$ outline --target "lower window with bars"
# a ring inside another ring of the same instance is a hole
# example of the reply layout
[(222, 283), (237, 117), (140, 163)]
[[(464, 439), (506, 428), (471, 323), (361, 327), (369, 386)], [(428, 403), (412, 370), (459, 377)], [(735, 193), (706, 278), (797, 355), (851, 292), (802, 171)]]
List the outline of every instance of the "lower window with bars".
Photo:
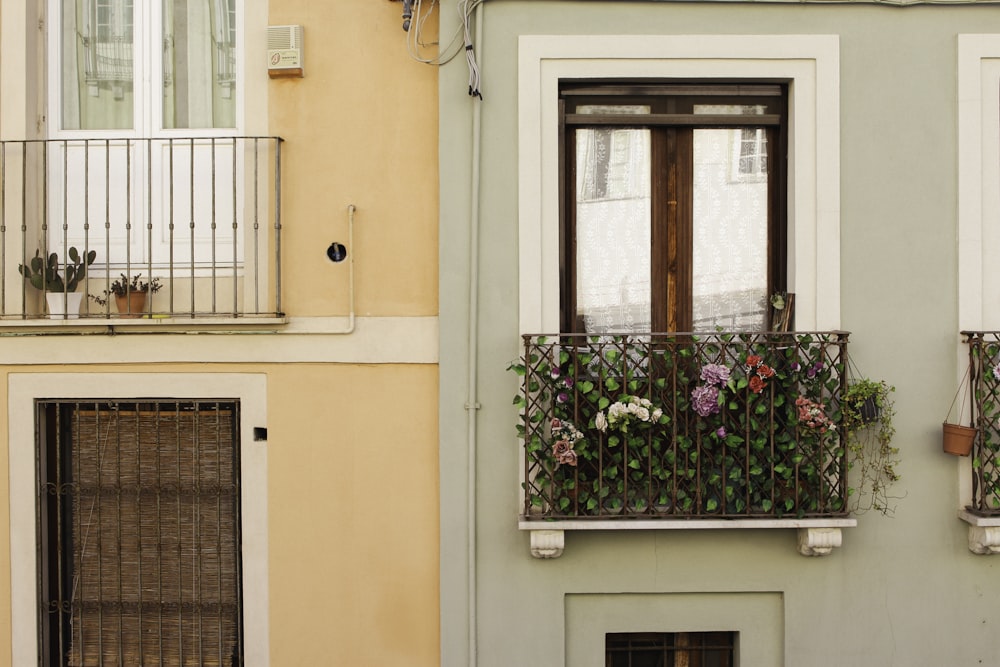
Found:
[(36, 403), (38, 447), (39, 636), (43, 667), (165, 666), (243, 666), (240, 515), (239, 406), (237, 401), (92, 401), (44, 400)]
[(734, 667), (735, 640), (737, 633), (728, 631), (716, 632), (682, 632), (672, 633), (658, 632), (606, 633), (606, 667)]

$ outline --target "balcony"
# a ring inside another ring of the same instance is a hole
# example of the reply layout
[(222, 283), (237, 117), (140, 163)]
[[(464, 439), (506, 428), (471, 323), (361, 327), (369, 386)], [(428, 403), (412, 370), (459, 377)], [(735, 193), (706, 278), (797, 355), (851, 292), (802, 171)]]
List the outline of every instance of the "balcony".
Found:
[(533, 531), (533, 550), (548, 556), (544, 542), (553, 530), (598, 528), (799, 527), (801, 553), (839, 546), (839, 527), (855, 524), (848, 516), (847, 436), (841, 412), (841, 397), (846, 388), (847, 332), (705, 334), (599, 335), (525, 335), (523, 359), (512, 367), (521, 377), (519, 434), (523, 440), (523, 501), (520, 528)]
[[(73, 326), (126, 326), (152, 328), (269, 323), (283, 320), (281, 300), (281, 139), (276, 137), (177, 137), (157, 139), (143, 138), (0, 141), (0, 326), (29, 326), (40, 330)], [(142, 306), (116, 305), (112, 287), (121, 276), (156, 281), (160, 288)], [(31, 265), (37, 254), (43, 266), (51, 255), (60, 280), (23, 278), (21, 267)], [(78, 308), (72, 299), (82, 298)]]

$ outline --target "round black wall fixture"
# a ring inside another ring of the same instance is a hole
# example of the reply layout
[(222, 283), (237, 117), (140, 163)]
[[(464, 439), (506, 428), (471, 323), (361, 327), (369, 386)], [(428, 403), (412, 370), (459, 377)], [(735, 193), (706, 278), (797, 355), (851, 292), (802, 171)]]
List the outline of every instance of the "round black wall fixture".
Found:
[(347, 249), (343, 244), (336, 242), (330, 244), (326, 252), (328, 258), (333, 262), (338, 263), (347, 258)]

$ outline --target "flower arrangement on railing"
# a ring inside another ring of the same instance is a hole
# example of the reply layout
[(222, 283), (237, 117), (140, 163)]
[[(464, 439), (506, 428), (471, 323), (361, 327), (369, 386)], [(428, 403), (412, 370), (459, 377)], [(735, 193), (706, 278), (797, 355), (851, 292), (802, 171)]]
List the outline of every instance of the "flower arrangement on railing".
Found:
[(551, 517), (829, 516), (846, 514), (847, 464), (838, 410), (846, 360), (846, 334), (717, 334), (701, 335), (592, 336), (526, 337), (525, 358), (509, 367), (524, 379), (515, 401), (523, 416), (517, 428), (525, 446), (525, 516)]
[(969, 371), (973, 408), (972, 425), (979, 431), (971, 453), (972, 471), (972, 500), (970, 509), (978, 514), (989, 516), (1000, 516), (1000, 331), (983, 331), (971, 332), (965, 331), (966, 342), (969, 346)]

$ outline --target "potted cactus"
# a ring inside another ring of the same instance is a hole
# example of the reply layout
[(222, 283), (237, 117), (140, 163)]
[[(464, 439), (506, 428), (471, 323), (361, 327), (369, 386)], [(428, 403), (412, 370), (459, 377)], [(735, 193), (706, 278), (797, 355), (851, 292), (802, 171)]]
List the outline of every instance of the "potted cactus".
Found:
[[(18, 269), (22, 276), (34, 287), (46, 295), (50, 318), (64, 318), (75, 319), (79, 317), (79, 311), (82, 294), (75, 292), (79, 284), (85, 277), (87, 269), (96, 259), (96, 251), (90, 251), (83, 255), (74, 247), (69, 247), (66, 262), (60, 262), (57, 253), (51, 253), (47, 258), (43, 258), (37, 249), (34, 257), (26, 264), (19, 265)], [(61, 267), (64, 271), (64, 275), (59, 272)]]

